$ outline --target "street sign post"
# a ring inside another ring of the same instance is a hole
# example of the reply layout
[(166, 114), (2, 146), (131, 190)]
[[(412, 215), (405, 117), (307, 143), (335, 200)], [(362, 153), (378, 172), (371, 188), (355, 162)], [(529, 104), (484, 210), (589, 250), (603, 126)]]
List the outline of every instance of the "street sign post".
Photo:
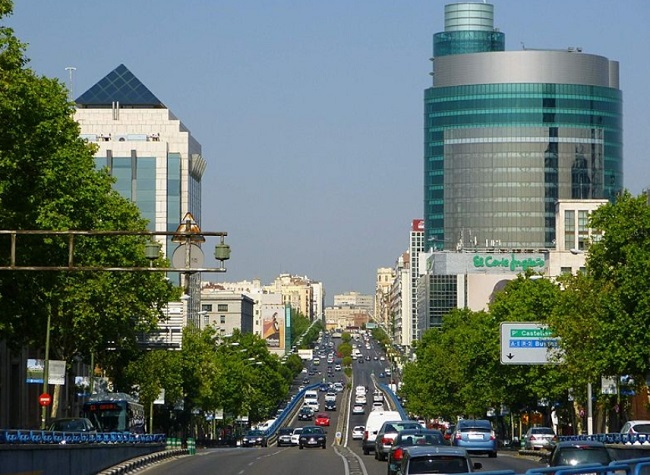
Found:
[(501, 322), (501, 363), (511, 365), (531, 365), (555, 363), (560, 362), (556, 358), (552, 358), (558, 350), (559, 344), (559, 338), (553, 336), (547, 325), (529, 322)]
[(42, 393), (39, 397), (39, 404), (42, 406), (49, 406), (51, 403), (51, 396), (47, 393)]

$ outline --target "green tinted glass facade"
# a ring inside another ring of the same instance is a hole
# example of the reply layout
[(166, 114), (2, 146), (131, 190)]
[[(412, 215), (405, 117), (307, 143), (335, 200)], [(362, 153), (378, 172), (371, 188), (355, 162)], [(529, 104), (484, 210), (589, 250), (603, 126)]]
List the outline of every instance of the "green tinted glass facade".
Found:
[(433, 47), (434, 53), (434, 57), (438, 57), (455, 54), (477, 53), (491, 51), (505, 51), (505, 36), (503, 33), (494, 31), (450, 31), (435, 34)]
[(476, 247), (538, 248), (553, 247), (555, 238), (555, 203), (557, 199), (613, 198), (622, 187), (622, 95), (619, 89), (584, 85), (539, 83), (535, 84), (479, 84), (430, 88), (425, 91), (425, 227), (428, 240), (440, 243), (439, 248)]

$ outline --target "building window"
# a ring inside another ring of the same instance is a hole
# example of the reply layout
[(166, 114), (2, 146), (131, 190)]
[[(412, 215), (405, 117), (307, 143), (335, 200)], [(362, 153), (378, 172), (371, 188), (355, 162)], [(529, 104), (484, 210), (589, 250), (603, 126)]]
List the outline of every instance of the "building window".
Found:
[(217, 304), (217, 311), (220, 312), (228, 312), (228, 304)]
[(578, 211), (578, 249), (582, 250), (586, 249), (586, 246), (589, 238), (588, 219), (588, 212), (583, 210), (584, 211)]
[(565, 210), (565, 217), (564, 221), (565, 227), (564, 231), (565, 235), (565, 249), (569, 250), (575, 248), (575, 211), (571, 210)]
[(212, 312), (212, 304), (202, 304), (202, 311)]
[(562, 275), (563, 274), (572, 274), (572, 268), (570, 267), (561, 267), (560, 271)]
[(225, 315), (221, 315), (220, 318), (220, 322), (221, 324), (225, 324), (226, 322), (226, 317)]

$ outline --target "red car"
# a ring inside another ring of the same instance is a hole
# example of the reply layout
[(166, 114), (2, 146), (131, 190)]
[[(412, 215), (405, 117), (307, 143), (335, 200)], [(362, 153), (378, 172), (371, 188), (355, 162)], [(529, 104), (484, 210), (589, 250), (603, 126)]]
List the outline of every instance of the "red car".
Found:
[(323, 413), (319, 413), (316, 418), (314, 422), (316, 426), (329, 426), (330, 424), (330, 418), (328, 414)]

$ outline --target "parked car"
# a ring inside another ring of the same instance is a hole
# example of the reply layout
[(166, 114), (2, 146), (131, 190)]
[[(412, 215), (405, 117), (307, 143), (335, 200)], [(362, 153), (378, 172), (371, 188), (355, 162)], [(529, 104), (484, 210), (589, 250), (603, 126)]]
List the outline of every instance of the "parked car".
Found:
[(363, 435), (365, 427), (363, 426), (354, 426), (352, 432), (352, 439), (355, 440), (361, 440), (363, 437)]
[(298, 427), (293, 429), (293, 432), (291, 436), (291, 441), (292, 445), (297, 446), (299, 443), (299, 437), (302, 432), (303, 428), (302, 427)]
[(311, 426), (307, 426), (303, 428), (302, 432), (299, 437), (299, 449), (303, 449), (305, 447), (322, 447), (322, 449), (326, 449), (326, 435), (322, 427)]
[(405, 448), (399, 471), (402, 475), (433, 474), (469, 473), (481, 469), (483, 464), (472, 462), (466, 450), (456, 447), (434, 446), (415, 446)]
[(524, 437), (524, 447), (528, 450), (537, 450), (544, 449), (551, 450), (557, 441), (557, 436), (551, 427), (530, 427)]
[(316, 417), (314, 424), (318, 426), (329, 426), (330, 424), (330, 418), (329, 414), (323, 413), (319, 413)]
[(244, 447), (249, 447), (256, 446), (267, 447), (267, 440), (264, 431), (255, 429), (249, 431), (243, 436), (241, 444)]
[(56, 419), (52, 421), (49, 427), (50, 431), (79, 432), (86, 432), (90, 433), (97, 432), (97, 430), (89, 419), (85, 418), (63, 418), (59, 419)]
[(466, 449), (470, 453), (486, 453), (492, 458), (497, 457), (497, 442), (496, 437), (489, 420), (464, 419), (458, 422), (452, 440), (452, 445)]
[(620, 432), (627, 434), (650, 434), (650, 420), (632, 420), (625, 423)]
[(403, 458), (404, 452), (408, 447), (417, 446), (425, 446), (444, 445), (444, 438), (442, 432), (438, 430), (420, 429), (405, 429), (398, 433), (391, 446), (387, 457), (388, 467), (387, 475), (395, 475)]
[(286, 427), (278, 429), (277, 444), (278, 447), (285, 446), (291, 446), (292, 444), (291, 437), (293, 433), (293, 428), (289, 427)]
[(386, 459), (392, 444), (395, 438), (400, 431), (407, 429), (420, 429), (421, 427), (419, 423), (415, 420), (394, 420), (390, 421), (385, 421), (380, 428), (377, 433), (375, 441), (375, 459), (382, 461)]
[(595, 464), (607, 465), (614, 460), (612, 455), (604, 443), (593, 441), (564, 441), (556, 444), (551, 453), (549, 459), (549, 467), (566, 466), (573, 466), (597, 463)]

